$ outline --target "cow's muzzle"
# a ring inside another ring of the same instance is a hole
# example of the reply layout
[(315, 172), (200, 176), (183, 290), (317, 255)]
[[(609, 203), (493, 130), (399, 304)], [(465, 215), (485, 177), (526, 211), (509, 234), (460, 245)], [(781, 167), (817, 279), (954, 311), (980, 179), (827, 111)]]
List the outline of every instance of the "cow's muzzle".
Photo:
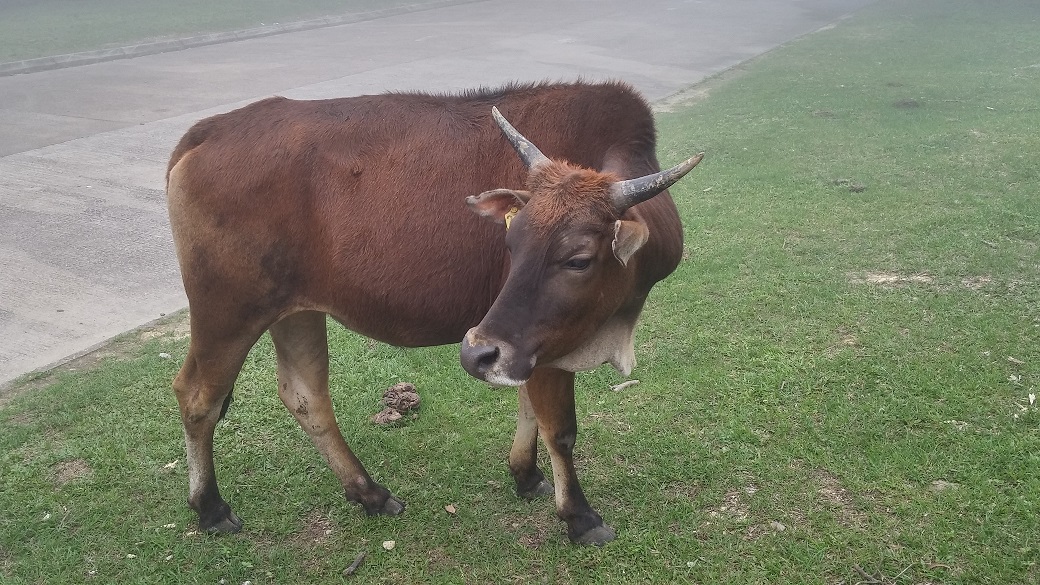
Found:
[(474, 328), (469, 330), (461, 343), (460, 358), (462, 365), (471, 376), (497, 386), (520, 386), (529, 378), (534, 366), (535, 358), (517, 360), (516, 351), (512, 346), (482, 337)]

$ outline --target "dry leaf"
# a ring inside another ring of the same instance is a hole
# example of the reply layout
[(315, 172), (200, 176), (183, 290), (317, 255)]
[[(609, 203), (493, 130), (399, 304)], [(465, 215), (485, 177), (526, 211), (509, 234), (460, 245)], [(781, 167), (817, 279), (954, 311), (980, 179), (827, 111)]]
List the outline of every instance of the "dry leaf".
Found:
[(632, 386), (639, 384), (639, 380), (633, 379), (634, 380), (629, 380), (621, 383), (612, 387), (612, 391), (620, 391)]
[(445, 506), (445, 511), (448, 513), (453, 515), (457, 513), (457, 509), (455, 505), (453, 504), (449, 504)]

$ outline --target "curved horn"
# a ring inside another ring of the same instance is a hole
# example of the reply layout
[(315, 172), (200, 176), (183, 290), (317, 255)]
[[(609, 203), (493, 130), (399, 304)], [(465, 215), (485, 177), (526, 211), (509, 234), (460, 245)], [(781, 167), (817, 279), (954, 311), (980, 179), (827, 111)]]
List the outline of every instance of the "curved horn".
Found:
[(653, 197), (667, 189), (691, 170), (702, 160), (704, 153), (702, 152), (669, 169), (641, 177), (617, 182), (612, 185), (610, 192), (611, 199), (616, 209), (620, 213), (635, 205)]
[(492, 116), (525, 164), (528, 169), (530, 169), (537, 165), (548, 163), (549, 159), (536, 147), (513, 127), (501, 114), (497, 108), (492, 106)]

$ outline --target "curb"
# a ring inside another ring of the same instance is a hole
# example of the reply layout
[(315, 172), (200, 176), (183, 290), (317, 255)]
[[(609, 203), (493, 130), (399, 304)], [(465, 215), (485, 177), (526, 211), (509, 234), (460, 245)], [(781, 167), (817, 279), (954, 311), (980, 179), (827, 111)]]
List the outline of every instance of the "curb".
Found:
[(184, 38), (150, 42), (114, 48), (89, 51), (0, 63), (0, 77), (85, 65), (155, 54), (184, 50), (192, 48), (288, 33), (343, 25), (458, 5), (481, 2), (487, 0), (435, 0), (427, 3), (412, 4), (360, 13), (325, 17), (288, 23), (271, 25), (227, 32), (212, 33)]

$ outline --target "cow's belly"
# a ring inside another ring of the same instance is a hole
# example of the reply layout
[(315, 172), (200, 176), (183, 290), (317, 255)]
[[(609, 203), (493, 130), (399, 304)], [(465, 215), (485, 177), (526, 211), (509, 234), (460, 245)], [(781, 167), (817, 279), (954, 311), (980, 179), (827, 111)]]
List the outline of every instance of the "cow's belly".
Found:
[(419, 270), (399, 272), (394, 278), (366, 282), (363, 286), (341, 286), (328, 304), (323, 303), (322, 309), (349, 329), (376, 340), (396, 346), (409, 347), (442, 345), (460, 342), (468, 329), (478, 324), (490, 308), (496, 288), (489, 275), (477, 271), (457, 272), (457, 266), (451, 274), (437, 274)]

